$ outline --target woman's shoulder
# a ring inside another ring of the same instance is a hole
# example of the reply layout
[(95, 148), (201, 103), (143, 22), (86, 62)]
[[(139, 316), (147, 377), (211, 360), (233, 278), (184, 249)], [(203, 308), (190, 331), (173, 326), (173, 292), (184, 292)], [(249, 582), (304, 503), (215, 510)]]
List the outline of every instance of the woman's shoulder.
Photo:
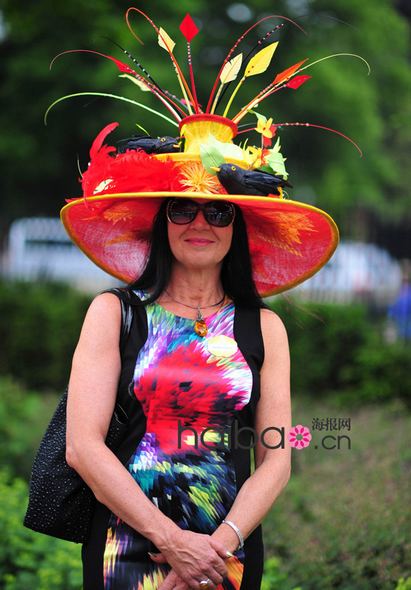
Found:
[(104, 324), (114, 323), (117, 327), (121, 313), (121, 302), (133, 305), (145, 300), (149, 295), (146, 291), (142, 290), (132, 289), (128, 287), (119, 287), (102, 291), (95, 296), (91, 302), (85, 317), (85, 322), (89, 323), (93, 320), (100, 321)]
[(115, 293), (106, 291), (97, 294), (92, 300), (86, 313), (83, 325), (83, 329), (90, 330), (93, 332), (97, 332), (104, 331), (108, 327), (113, 326), (118, 327), (121, 314), (121, 308), (119, 298)]
[(91, 302), (85, 315), (81, 329), (79, 338), (74, 355), (74, 360), (83, 362), (88, 359), (102, 357), (109, 351), (117, 351), (120, 334), (121, 316), (121, 308), (118, 298), (112, 293), (104, 292), (96, 295)]
[(141, 289), (135, 289), (129, 286), (122, 286), (105, 290), (96, 295), (95, 300), (105, 295), (109, 295), (109, 298), (102, 298), (101, 301), (114, 301), (115, 299), (133, 303), (147, 299), (151, 295), (148, 291)]
[(110, 290), (101, 292), (94, 296), (92, 300), (88, 309), (88, 313), (95, 314), (108, 311), (109, 312), (114, 310), (119, 309), (119, 295), (114, 292)]
[(261, 309), (260, 307), (260, 314), (261, 322), (267, 323), (271, 323), (271, 325), (284, 325), (284, 323), (278, 314), (271, 309), (266, 307), (262, 307)]
[(268, 347), (283, 345), (288, 345), (288, 339), (285, 324), (278, 314), (269, 308), (260, 308), (260, 321), (262, 334), (265, 346)]

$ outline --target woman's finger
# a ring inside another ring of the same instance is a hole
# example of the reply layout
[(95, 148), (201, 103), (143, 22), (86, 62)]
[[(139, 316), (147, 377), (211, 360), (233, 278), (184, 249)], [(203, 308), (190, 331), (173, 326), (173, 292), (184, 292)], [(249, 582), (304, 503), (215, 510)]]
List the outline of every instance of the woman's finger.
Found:
[(191, 590), (191, 587), (180, 578), (174, 570), (171, 570), (163, 582), (158, 588), (158, 590)]
[(175, 590), (176, 584), (177, 583), (181, 582), (181, 578), (176, 574), (174, 570), (171, 570), (163, 581), (158, 588), (158, 590)]
[(223, 558), (224, 559), (228, 559), (226, 558), (231, 557), (235, 556), (231, 552), (227, 550), (223, 543), (222, 543), (216, 539), (211, 536), (211, 541), (210, 541), (213, 548), (215, 549), (219, 556)]

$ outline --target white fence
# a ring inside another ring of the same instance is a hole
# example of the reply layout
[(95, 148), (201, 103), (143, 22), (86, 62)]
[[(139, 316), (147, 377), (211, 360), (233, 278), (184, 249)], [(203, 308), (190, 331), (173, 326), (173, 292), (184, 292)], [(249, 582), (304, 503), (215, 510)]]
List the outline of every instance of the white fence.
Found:
[(98, 291), (121, 283), (95, 265), (72, 243), (59, 219), (40, 217), (36, 218), (24, 218), (14, 221), (10, 227), (7, 246), (2, 259), (2, 275), (11, 279), (38, 280), (59, 280), (68, 282), (77, 288), (89, 291)]
[(400, 264), (390, 256), (388, 252), (373, 244), (346, 241), (340, 244), (330, 261), (314, 276), (292, 290), (292, 292), (310, 300), (329, 302), (348, 303), (356, 301), (361, 301), (374, 305), (385, 307), (394, 301), (401, 287), (402, 274)]

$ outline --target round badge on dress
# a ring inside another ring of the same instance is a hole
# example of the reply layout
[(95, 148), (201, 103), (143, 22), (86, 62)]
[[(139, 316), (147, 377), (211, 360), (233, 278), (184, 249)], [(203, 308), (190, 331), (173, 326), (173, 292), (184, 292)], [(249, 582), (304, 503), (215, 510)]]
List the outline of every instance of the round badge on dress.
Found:
[(219, 357), (230, 357), (237, 351), (238, 347), (237, 342), (233, 338), (223, 335), (219, 335), (208, 338), (206, 341), (208, 351), (212, 354)]

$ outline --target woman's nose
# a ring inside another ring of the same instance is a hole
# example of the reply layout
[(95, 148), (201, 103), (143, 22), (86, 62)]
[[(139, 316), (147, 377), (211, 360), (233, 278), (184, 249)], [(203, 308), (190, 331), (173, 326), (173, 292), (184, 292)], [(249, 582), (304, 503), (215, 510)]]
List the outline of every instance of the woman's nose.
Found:
[(205, 227), (209, 227), (209, 224), (205, 218), (203, 211), (200, 210), (199, 209), (195, 218), (191, 223), (191, 227), (201, 227), (201, 228)]

